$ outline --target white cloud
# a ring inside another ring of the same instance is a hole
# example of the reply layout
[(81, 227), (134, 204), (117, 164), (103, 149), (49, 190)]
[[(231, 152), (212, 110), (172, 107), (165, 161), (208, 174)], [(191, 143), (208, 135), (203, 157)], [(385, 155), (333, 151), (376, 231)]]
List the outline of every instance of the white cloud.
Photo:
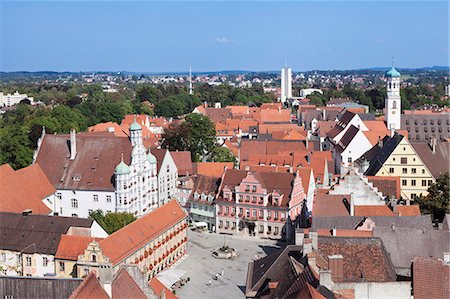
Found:
[(231, 41), (231, 40), (225, 37), (218, 37), (214, 39), (216, 42), (221, 43), (230, 43)]

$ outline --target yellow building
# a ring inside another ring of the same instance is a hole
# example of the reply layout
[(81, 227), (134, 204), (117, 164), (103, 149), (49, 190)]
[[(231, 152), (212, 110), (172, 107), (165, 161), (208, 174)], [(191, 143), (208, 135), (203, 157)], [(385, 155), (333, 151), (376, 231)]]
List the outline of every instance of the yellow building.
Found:
[(427, 188), (435, 181), (430, 171), (416, 152), (414, 148), (404, 136), (396, 133), (391, 137), (387, 136), (359, 159), (362, 165), (365, 176), (393, 176), (400, 177), (401, 198), (413, 200), (416, 197), (427, 194)]

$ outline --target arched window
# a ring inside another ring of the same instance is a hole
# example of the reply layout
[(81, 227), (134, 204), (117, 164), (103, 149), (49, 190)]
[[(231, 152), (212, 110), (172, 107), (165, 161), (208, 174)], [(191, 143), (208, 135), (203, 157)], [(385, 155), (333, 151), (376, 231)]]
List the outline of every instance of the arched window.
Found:
[(392, 83), (389, 83), (389, 89), (393, 88), (392, 87)]
[(396, 102), (397, 101), (393, 101), (393, 109), (395, 109), (397, 108), (396, 105), (397, 107)]
[(97, 262), (97, 259), (95, 254), (92, 254), (92, 262)]
[(73, 198), (72, 200), (71, 198), (71, 204), (72, 208), (78, 208), (78, 201), (77, 200)]

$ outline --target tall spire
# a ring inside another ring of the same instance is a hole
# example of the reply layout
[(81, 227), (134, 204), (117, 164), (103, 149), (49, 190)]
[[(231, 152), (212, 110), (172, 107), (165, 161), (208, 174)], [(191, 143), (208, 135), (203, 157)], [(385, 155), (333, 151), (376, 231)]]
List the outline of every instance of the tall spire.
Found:
[(193, 93), (192, 75), (192, 72), (191, 67), (190, 65), (189, 72), (189, 94), (192, 95)]

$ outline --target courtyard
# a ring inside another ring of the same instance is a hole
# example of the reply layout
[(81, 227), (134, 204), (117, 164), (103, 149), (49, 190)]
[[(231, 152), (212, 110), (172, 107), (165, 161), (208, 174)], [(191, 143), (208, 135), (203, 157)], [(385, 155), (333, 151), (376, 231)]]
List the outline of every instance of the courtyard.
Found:
[[(176, 295), (181, 298), (228, 298), (241, 298), (245, 297), (245, 288), (248, 263), (253, 259), (263, 257), (275, 251), (281, 247), (276, 240), (264, 240), (248, 237), (234, 236), (214, 234), (206, 232), (200, 232), (188, 231), (188, 252), (186, 257), (173, 266), (173, 269), (187, 272), (183, 276), (186, 280), (189, 276), (190, 281), (180, 288), (176, 288)], [(234, 260), (216, 259), (211, 254), (212, 251), (224, 245), (224, 241), (229, 246), (236, 249), (239, 255)], [(223, 276), (219, 275), (217, 280), (212, 279), (217, 273), (221, 273), (222, 268), (224, 272)], [(207, 285), (211, 279), (211, 286)]]

